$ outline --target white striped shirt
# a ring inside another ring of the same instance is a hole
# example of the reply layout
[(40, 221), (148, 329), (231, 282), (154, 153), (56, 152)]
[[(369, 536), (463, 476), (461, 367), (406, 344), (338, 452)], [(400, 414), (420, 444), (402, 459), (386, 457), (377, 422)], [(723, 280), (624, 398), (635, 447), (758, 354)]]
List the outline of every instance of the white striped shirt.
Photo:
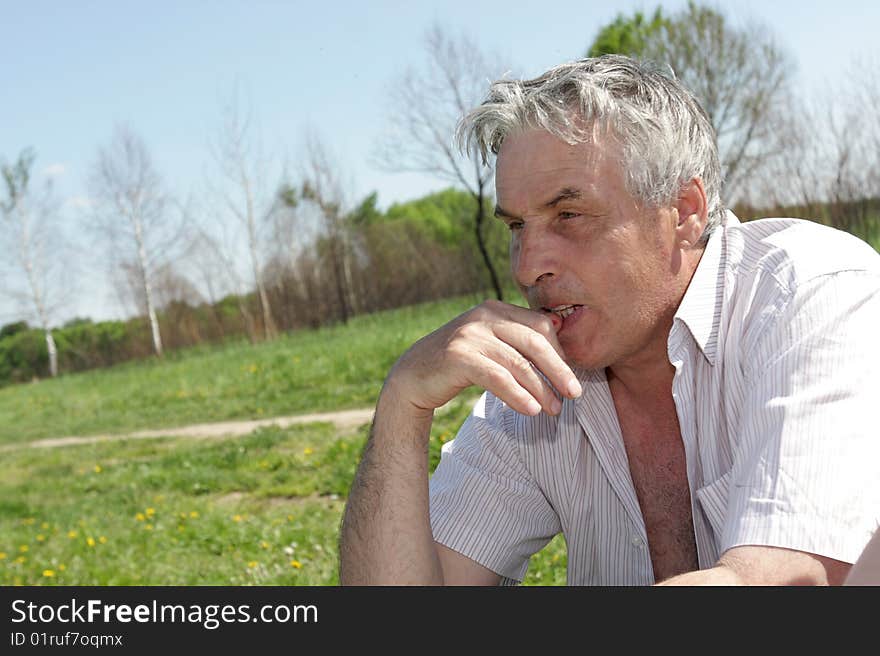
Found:
[[(880, 384), (880, 257), (870, 246), (841, 231), (796, 219), (766, 219), (742, 224), (730, 212), (710, 240), (676, 314), (668, 341), (668, 356), (675, 369), (672, 389), (685, 450), (699, 568), (712, 567), (725, 550), (743, 544), (785, 547), (853, 563), (880, 521), (880, 432), (877, 428)], [(453, 441), (444, 446), (441, 462), (430, 481), (431, 523), (435, 539), (501, 575), (503, 584), (523, 580), (530, 557), (561, 531), (568, 545), (568, 583), (574, 585), (648, 585), (654, 582), (646, 532), (604, 370), (576, 371), (585, 392), (576, 400), (564, 400), (561, 415), (521, 416), (489, 393), (483, 395)]]

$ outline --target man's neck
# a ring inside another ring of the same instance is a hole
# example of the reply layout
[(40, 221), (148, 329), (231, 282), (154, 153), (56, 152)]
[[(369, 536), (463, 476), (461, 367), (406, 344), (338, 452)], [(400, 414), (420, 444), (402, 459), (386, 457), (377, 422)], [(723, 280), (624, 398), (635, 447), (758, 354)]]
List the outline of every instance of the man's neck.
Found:
[(655, 399), (660, 394), (670, 395), (675, 370), (668, 357), (668, 340), (675, 313), (684, 297), (703, 254), (705, 248), (696, 248), (683, 252), (682, 266), (677, 275), (679, 281), (678, 288), (673, 297), (677, 299), (669, 308), (665, 316), (660, 320), (652, 341), (636, 356), (607, 367), (605, 371), (609, 384), (618, 391), (625, 393), (633, 398)]
[(671, 395), (672, 383), (675, 371), (667, 356), (664, 343), (664, 348), (660, 357), (645, 360), (639, 366), (632, 366), (624, 365), (607, 367), (605, 371), (608, 383), (613, 391), (622, 392), (633, 398), (652, 399), (660, 395)]

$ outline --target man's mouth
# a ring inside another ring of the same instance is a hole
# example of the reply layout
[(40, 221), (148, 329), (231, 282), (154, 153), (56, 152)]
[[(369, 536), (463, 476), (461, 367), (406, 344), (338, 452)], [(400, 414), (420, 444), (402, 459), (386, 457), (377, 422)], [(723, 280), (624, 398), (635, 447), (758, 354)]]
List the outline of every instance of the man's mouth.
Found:
[(562, 319), (564, 319), (574, 312), (577, 308), (584, 307), (580, 304), (568, 304), (564, 305), (559, 305), (551, 307), (541, 307), (542, 311), (555, 314)]

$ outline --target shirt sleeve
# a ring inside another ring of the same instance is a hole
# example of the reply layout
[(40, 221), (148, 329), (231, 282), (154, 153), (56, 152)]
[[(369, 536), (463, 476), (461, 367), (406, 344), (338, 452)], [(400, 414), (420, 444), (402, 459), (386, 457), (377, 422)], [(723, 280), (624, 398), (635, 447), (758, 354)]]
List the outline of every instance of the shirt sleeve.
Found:
[(512, 431), (513, 421), (505, 421), (505, 414), (514, 413), (493, 395), (484, 393), (454, 439), (443, 447), (440, 461), (430, 481), (430, 516), (434, 539), (502, 576), (504, 582), (521, 581), (527, 570), (529, 558), (547, 544), (561, 529), (559, 517), (521, 460), (516, 441)]
[(850, 271), (825, 275), (798, 286), (766, 318), (745, 360), (747, 386), (738, 445), (735, 450), (721, 550), (746, 544), (784, 547), (853, 563), (872, 534), (880, 517), (880, 435), (878, 431), (880, 352), (877, 341), (880, 318), (880, 275), (865, 271)]

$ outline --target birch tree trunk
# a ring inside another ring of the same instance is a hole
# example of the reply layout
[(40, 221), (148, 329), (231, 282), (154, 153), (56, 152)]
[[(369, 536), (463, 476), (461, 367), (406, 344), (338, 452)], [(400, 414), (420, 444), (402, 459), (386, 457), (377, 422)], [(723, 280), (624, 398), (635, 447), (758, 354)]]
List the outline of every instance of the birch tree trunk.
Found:
[(148, 269), (148, 263), (143, 236), (143, 229), (141, 221), (134, 212), (130, 218), (133, 224), (135, 237), (137, 244), (138, 262), (145, 298), (146, 307), (151, 330), (153, 346), (155, 354), (160, 357), (163, 355), (163, 350), (162, 341), (153, 296)]

